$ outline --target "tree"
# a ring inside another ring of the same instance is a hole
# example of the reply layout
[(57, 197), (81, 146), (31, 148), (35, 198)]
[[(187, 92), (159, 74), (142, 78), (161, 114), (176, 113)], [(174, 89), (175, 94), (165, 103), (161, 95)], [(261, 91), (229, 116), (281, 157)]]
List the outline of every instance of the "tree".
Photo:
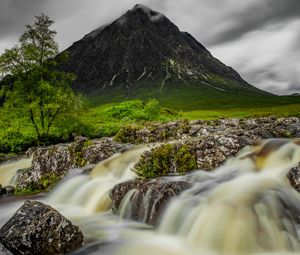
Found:
[(0, 74), (13, 77), (13, 88), (6, 95), (6, 106), (15, 108), (24, 111), (35, 130), (39, 141), (48, 137), (52, 128), (59, 119), (67, 118), (81, 108), (82, 102), (80, 97), (73, 92), (70, 85), (75, 78), (74, 74), (64, 72), (59, 70), (58, 66), (63, 62), (67, 60), (67, 54), (58, 54), (58, 45), (55, 41), (56, 31), (50, 29), (54, 22), (47, 16), (43, 14), (37, 17), (33, 25), (27, 25), (26, 30), (19, 39), (17, 45), (10, 49), (7, 49), (0, 57)]

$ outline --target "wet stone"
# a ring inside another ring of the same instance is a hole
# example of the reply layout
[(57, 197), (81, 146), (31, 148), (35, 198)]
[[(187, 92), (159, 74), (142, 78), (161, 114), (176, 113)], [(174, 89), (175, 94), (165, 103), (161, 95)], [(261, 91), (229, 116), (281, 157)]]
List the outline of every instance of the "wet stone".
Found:
[(292, 185), (294, 189), (296, 189), (299, 193), (300, 191), (300, 163), (299, 166), (291, 169), (287, 176), (291, 185)]
[(45, 254), (49, 255), (56, 254), (64, 254), (72, 251), (82, 246), (83, 240), (83, 235), (79, 228), (74, 225), (57, 211), (51, 207), (40, 202), (32, 201), (26, 201), (17, 211), (12, 217), (0, 230), (0, 241), (3, 245), (7, 249), (14, 254), (21, 255)]

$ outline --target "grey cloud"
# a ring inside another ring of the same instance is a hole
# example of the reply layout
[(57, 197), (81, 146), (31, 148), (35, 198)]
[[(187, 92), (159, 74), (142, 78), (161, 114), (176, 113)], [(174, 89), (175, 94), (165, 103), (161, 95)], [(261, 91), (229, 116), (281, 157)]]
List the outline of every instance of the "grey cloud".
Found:
[(0, 0), (0, 38), (3, 39), (9, 37), (15, 37), (16, 34), (21, 34), (24, 29), (24, 25), (32, 22), (34, 16), (37, 15), (43, 11), (43, 7), (46, 1), (47, 0), (38, 0), (40, 1), (32, 0)]
[(262, 1), (251, 6), (232, 15), (231, 19), (233, 20), (232, 24), (233, 25), (211, 39), (210, 44), (218, 44), (234, 40), (241, 36), (254, 30), (259, 29), (271, 23), (282, 22), (295, 18), (299, 18), (300, 14), (300, 0), (265, 0), (267, 1)]
[[(173, 21), (182, 30), (190, 32), (218, 58), (226, 64), (234, 67), (250, 83), (259, 87), (275, 93), (283, 94), (300, 90), (300, 75), (298, 71), (300, 67), (300, 32), (300, 0), (158, 0), (139, 0), (139, 3), (145, 4), (154, 9), (163, 13)], [(83, 36), (101, 25), (111, 21), (136, 4), (137, 0), (13, 0), (0, 0), (0, 53), (7, 47), (13, 46), (19, 36), (25, 29), (24, 25), (32, 22), (35, 15), (44, 12), (56, 21), (55, 28), (58, 32), (57, 39), (60, 45), (60, 49), (64, 49)], [(299, 22), (294, 24), (295, 20)]]

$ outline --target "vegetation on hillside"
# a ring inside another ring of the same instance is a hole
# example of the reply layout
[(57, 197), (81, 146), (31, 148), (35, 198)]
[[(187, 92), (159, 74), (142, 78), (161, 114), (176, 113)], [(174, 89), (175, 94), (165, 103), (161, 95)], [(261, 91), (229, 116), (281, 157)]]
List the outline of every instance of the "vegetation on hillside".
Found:
[[(48, 139), (44, 144), (52, 144), (60, 142), (69, 142), (77, 135), (82, 135), (91, 138), (96, 138), (115, 135), (121, 128), (132, 123), (136, 123), (142, 125), (150, 121), (157, 121), (161, 122), (179, 118), (176, 112), (161, 108), (158, 101), (153, 99), (146, 102), (139, 100), (128, 101), (118, 104), (112, 104), (89, 109), (87, 108), (85, 113), (75, 119), (63, 119), (59, 122), (56, 122)], [(27, 117), (17, 112), (11, 111), (3, 107), (0, 111), (0, 153), (19, 153), (30, 147), (38, 144), (34, 129), (28, 121)]]
[(70, 142), (77, 134), (93, 138), (117, 135), (116, 139), (123, 142), (134, 142), (134, 131), (142, 129), (147, 122), (162, 122), (181, 119), (215, 119), (223, 117), (233, 117), (286, 116), (300, 116), (300, 97), (277, 96), (257, 90), (252, 87), (242, 87), (236, 82), (214, 74), (208, 75), (202, 79), (188, 84), (167, 82), (162, 86), (156, 82), (142, 84), (129, 91), (125, 90), (127, 101), (124, 101), (124, 87), (111, 87), (98, 91), (93, 91), (93, 95), (84, 100), (71, 89), (71, 83), (75, 78), (74, 74), (59, 71), (57, 67), (69, 58), (66, 54), (58, 54), (58, 46), (55, 40), (56, 31), (49, 29), (54, 22), (47, 16), (43, 14), (37, 17), (33, 25), (27, 25), (26, 30), (20, 38), (18, 44), (14, 47), (5, 51), (0, 57), (0, 77), (6, 77), (1, 81), (0, 94), (0, 106), (5, 101), (4, 106), (0, 107), (0, 154), (20, 153), (32, 146), (54, 144), (60, 142)]

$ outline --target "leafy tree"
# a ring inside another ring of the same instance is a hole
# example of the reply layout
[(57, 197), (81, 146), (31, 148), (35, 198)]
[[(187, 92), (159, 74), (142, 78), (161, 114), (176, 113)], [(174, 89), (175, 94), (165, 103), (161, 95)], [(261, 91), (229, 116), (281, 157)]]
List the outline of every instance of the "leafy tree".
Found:
[(13, 89), (6, 94), (7, 100), (5, 106), (22, 111), (27, 115), (29, 120), (33, 126), (39, 141), (49, 137), (50, 131), (58, 122), (74, 115), (82, 106), (82, 101), (80, 97), (74, 94), (70, 86), (75, 77), (73, 74), (64, 72), (59, 70), (58, 66), (68, 58), (67, 54), (58, 54), (58, 45), (55, 40), (56, 31), (50, 29), (54, 22), (47, 16), (42, 14), (37, 16), (33, 25), (27, 25), (26, 30), (19, 39), (17, 45), (10, 49), (7, 49), (0, 57), (0, 75), (13, 76)]

